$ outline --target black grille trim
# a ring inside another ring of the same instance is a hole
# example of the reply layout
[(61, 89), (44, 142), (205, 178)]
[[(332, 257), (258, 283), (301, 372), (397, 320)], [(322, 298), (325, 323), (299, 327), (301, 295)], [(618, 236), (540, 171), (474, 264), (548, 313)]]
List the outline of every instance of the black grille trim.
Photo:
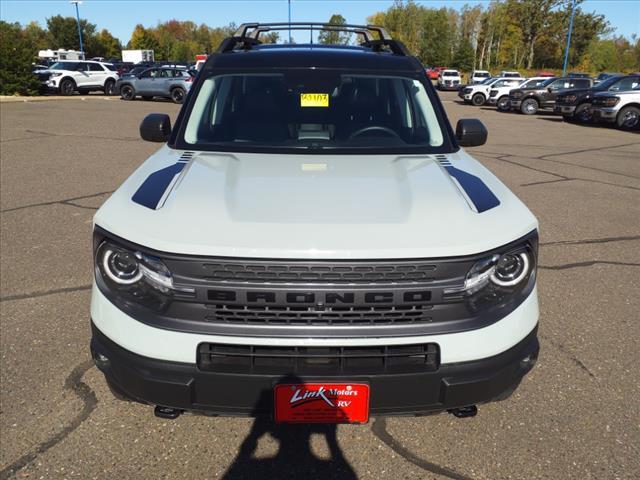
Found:
[(203, 343), (198, 346), (197, 363), (199, 370), (220, 373), (285, 375), (291, 374), (306, 375), (329, 373), (333, 375), (360, 375), (413, 373), (438, 371), (439, 365), (439, 346), (433, 343), (423, 344), (378, 346), (320, 347), (238, 345), (210, 343)]

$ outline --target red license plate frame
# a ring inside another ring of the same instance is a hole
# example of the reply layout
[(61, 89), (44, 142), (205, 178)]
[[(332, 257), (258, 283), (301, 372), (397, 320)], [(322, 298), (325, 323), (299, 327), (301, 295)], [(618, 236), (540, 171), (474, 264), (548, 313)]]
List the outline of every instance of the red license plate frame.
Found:
[(367, 383), (329, 382), (308, 382), (295, 384), (287, 383), (274, 385), (274, 418), (276, 423), (345, 423), (366, 424), (369, 419), (369, 408), (370, 388)]

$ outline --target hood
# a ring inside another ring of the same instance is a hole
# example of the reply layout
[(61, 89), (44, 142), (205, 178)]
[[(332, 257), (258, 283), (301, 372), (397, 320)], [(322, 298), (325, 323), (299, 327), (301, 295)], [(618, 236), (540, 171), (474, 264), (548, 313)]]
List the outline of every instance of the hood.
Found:
[(447, 156), (325, 155), (232, 154), (181, 152), (164, 147), (137, 170), (96, 213), (95, 223), (113, 234), (147, 247), (166, 252), (202, 255), (277, 258), (399, 258), (455, 256), (482, 252), (517, 239), (537, 227), (536, 220), (526, 207), (486, 169), (462, 151)]

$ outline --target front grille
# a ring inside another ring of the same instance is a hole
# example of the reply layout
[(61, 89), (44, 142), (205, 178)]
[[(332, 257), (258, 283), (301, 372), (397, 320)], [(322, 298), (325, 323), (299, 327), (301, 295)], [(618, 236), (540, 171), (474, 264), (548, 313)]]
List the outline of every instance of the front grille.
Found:
[(324, 375), (333, 376), (356, 375), (393, 374), (436, 371), (439, 366), (439, 346), (432, 343), (424, 344), (354, 347), (317, 347), (240, 345), (203, 343), (198, 346), (198, 368), (204, 371), (222, 373), (290, 375)]
[(260, 325), (264, 324), (279, 325), (366, 325), (422, 323), (432, 321), (431, 311), (434, 305), (415, 305), (375, 306), (367, 307), (326, 307), (320, 311), (316, 307), (300, 306), (256, 306), (224, 304), (205, 305), (210, 312), (205, 315), (205, 320), (213, 322), (221, 322), (235, 324), (247, 324)]
[(202, 280), (217, 282), (243, 283), (247, 282), (260, 284), (265, 283), (288, 284), (382, 284), (427, 282), (433, 280), (436, 265), (429, 262), (418, 261), (404, 262), (400, 261), (368, 263), (364, 262), (298, 262), (294, 261), (286, 262), (271, 262), (267, 261), (243, 262), (220, 260), (216, 262), (208, 262), (201, 264)]

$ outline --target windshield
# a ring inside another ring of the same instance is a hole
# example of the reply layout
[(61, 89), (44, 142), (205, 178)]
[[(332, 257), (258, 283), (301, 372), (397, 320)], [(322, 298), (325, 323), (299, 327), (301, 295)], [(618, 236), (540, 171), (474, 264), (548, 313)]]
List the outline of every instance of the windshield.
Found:
[(444, 71), (442, 75), (445, 76), (459, 76), (459, 73), (456, 71)]
[(338, 149), (370, 151), (374, 149), (424, 152), (426, 148), (443, 146), (443, 134), (431, 101), (422, 83), (415, 79), (402, 77), (341, 74), (326, 70), (315, 70), (312, 74), (292, 70), (285, 73), (273, 74), (236, 74), (215, 76), (205, 80), (198, 93), (184, 131), (184, 141), (189, 144), (210, 149), (221, 147), (226, 150), (277, 149), (287, 148), (324, 150)]
[(620, 80), (620, 76), (608, 76), (608, 77), (593, 87), (594, 90), (605, 90), (612, 86), (615, 83)]
[(496, 78), (492, 78), (491, 77), (484, 79), (480, 84), (482, 85), (495, 83), (498, 79)]
[(490, 77), (490, 76), (489, 72), (474, 72), (473, 76), (476, 77), (480, 77), (484, 78), (486, 77)]
[(548, 79), (530, 79), (521, 84), (521, 88), (534, 88), (539, 87), (543, 84), (548, 82)]

